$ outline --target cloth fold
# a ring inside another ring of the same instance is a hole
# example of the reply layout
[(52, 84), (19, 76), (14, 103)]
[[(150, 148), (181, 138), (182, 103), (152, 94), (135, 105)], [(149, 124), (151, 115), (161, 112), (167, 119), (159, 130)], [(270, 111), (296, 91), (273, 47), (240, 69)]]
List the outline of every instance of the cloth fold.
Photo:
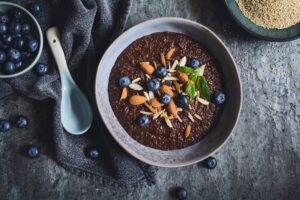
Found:
[[(97, 180), (104, 185), (110, 185), (127, 188), (155, 184), (155, 168), (145, 164), (137, 160), (128, 154), (113, 140), (105, 126), (101, 120), (96, 105), (94, 91), (95, 76), (99, 60), (111, 41), (123, 31), (131, 4), (131, 0), (51, 0), (47, 1), (41, 1), (42, 8), (42, 12), (37, 18), (41, 26), (44, 33), (50, 26), (58, 26), (60, 30), (62, 44), (69, 68), (76, 82), (87, 96), (93, 107), (94, 122), (90, 130), (82, 136), (74, 136), (64, 131), (60, 119), (60, 110), (61, 86), (57, 69), (46, 40), (44, 41), (45, 46), (40, 61), (47, 64), (50, 69), (49, 73), (43, 77), (39, 77), (32, 71), (16, 78), (0, 80), (0, 100), (11, 94), (17, 93), (39, 101), (45, 102), (43, 108), (40, 112), (50, 113), (52, 124), (49, 128), (53, 134), (53, 141), (49, 141), (49, 145), (53, 145), (54, 156), (57, 162), (65, 168), (72, 172), (82, 176)], [(98, 146), (100, 153), (100, 158), (93, 160), (86, 157), (84, 150), (90, 146)], [(27, 0), (14, 0), (15, 3), (25, 6), (33, 1)]]

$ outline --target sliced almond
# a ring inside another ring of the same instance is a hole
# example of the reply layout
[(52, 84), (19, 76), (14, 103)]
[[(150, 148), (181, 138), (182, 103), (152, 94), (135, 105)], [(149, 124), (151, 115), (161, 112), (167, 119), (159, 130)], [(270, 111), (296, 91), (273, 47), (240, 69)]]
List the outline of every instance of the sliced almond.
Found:
[(187, 61), (187, 57), (185, 55), (179, 62), (180, 67), (181, 66), (185, 66)]
[(151, 98), (151, 102), (150, 105), (155, 108), (161, 107), (164, 105), (160, 102), (159, 101), (157, 98), (153, 98), (152, 100)]
[(185, 136), (187, 139), (190, 135), (191, 131), (191, 125), (188, 125), (185, 130)]
[(177, 118), (180, 123), (182, 123), (183, 122), (181, 118), (180, 119), (179, 115), (177, 115)]
[(149, 96), (150, 100), (154, 98), (154, 93), (151, 91), (149, 91)]
[(194, 119), (190, 112), (188, 112), (188, 117), (193, 123), (194, 121)]
[(148, 102), (150, 102), (150, 98), (147, 92), (144, 91), (143, 93), (146, 98)]
[(136, 83), (140, 81), (141, 79), (142, 78), (137, 78), (133, 80), (132, 83)]
[(162, 110), (158, 112), (153, 115), (153, 120), (157, 119), (161, 114), (165, 112), (165, 108), (164, 110)]
[(157, 110), (152, 107), (152, 106), (147, 103), (144, 103), (144, 104), (151, 112), (155, 114), (156, 112), (157, 114)]
[(161, 93), (165, 93), (171, 96), (172, 97), (174, 97), (174, 94), (172, 90), (169, 86), (165, 85), (162, 85), (160, 89)]
[(147, 62), (141, 62), (140, 65), (141, 69), (146, 73), (150, 75), (154, 73), (155, 69), (152, 65)]
[(120, 100), (123, 100), (127, 98), (128, 92), (127, 88), (123, 88), (122, 91), (121, 95)]
[(206, 100), (199, 97), (198, 96), (197, 101), (204, 105), (209, 105), (209, 102)]
[(172, 71), (173, 69), (174, 71), (179, 63), (178, 60), (175, 60), (172, 65), (171, 67)]
[(173, 81), (180, 80), (176, 77), (170, 76), (165, 77), (162, 81), (162, 82), (167, 81)]
[(167, 65), (165, 57), (163, 53), (160, 54), (161, 62), (165, 68), (166, 66), (167, 68)]
[(195, 70), (197, 74), (197, 75), (202, 76), (203, 76), (205, 68), (205, 65), (203, 65), (201, 66)]
[(173, 84), (177, 93), (180, 93), (181, 91), (181, 86), (177, 81), (173, 81)]
[(202, 117), (197, 114), (194, 114), (194, 115), (197, 119), (202, 120)]
[(145, 111), (141, 111), (139, 112), (145, 115), (154, 115), (152, 114), (154, 113)]
[(176, 71), (177, 70), (169, 69), (168, 72), (171, 73), (175, 73)]
[(136, 95), (132, 96), (131, 96), (129, 100), (129, 101), (131, 105), (140, 105), (146, 102), (147, 99), (145, 98), (147, 97)]
[(145, 75), (147, 79), (151, 79), (151, 76), (147, 74), (145, 74)]
[(172, 56), (175, 51), (175, 48), (171, 48), (168, 52), (166, 56), (167, 59), (170, 60)]
[(177, 108), (178, 113), (179, 112), (182, 112), (184, 110), (181, 108)]
[(153, 61), (153, 64), (156, 70), (158, 68), (156, 63), (157, 62)]
[(170, 120), (167, 116), (164, 116), (165, 121), (167, 125), (169, 128), (173, 128), (173, 126)]
[(137, 91), (142, 91), (143, 89), (144, 88), (140, 85), (135, 83), (131, 83), (129, 86), (129, 88), (130, 88)]
[(179, 71), (177, 71), (177, 76), (181, 82), (182, 81), (183, 83), (187, 83), (189, 79), (187, 74)]
[(177, 117), (177, 107), (172, 99), (168, 104), (167, 106), (168, 110), (169, 113), (175, 117)]

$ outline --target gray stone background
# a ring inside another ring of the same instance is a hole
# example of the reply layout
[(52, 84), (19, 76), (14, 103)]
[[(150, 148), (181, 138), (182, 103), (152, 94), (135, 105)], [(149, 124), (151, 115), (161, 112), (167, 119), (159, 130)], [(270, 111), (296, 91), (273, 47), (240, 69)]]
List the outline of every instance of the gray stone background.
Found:
[(43, 148), (43, 154), (39, 159), (29, 160), (19, 153), (21, 145), (25, 143), (33, 143), (40, 144), (44, 141), (49, 139), (46, 128), (48, 124), (39, 124), (34, 122), (47, 113), (39, 113), (39, 103), (19, 96), (12, 96), (0, 102), (0, 117), (10, 117), (21, 113), (29, 116), (31, 123), (30, 129), (25, 131), (19, 131), (15, 129), (6, 134), (0, 134), (0, 199), (135, 199), (171, 199), (169, 194), (170, 188), (179, 185), (186, 187), (189, 193), (189, 199), (300, 199), (300, 76), (300, 39), (291, 42), (279, 43), (263, 41), (254, 38), (239, 28), (230, 17), (222, 1), (217, 0), (134, 0), (127, 28), (148, 19), (165, 16), (174, 16), (188, 18), (206, 25), (218, 34), (228, 46), (237, 63), (243, 84), (244, 96), (244, 102), (240, 120), (232, 138), (215, 156), (218, 160), (218, 167), (213, 170), (207, 170), (199, 164), (187, 167), (175, 169), (169, 169), (159, 168), (157, 176), (157, 185), (133, 191), (119, 190), (117, 191), (113, 188), (102, 187), (71, 174), (56, 164), (48, 154), (51, 150)]

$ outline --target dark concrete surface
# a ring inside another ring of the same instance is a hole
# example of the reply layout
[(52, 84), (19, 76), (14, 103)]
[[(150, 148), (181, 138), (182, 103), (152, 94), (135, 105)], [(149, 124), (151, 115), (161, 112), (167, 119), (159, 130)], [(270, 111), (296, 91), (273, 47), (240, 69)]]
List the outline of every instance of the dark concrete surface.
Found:
[[(213, 170), (207, 170), (198, 164), (187, 167), (175, 169), (169, 169), (159, 168), (157, 176), (157, 185), (133, 191), (119, 190), (98, 185), (69, 173), (55, 163), (52, 158), (49, 147), (43, 146), (43, 142), (51, 139), (51, 133), (47, 133), (47, 123), (37, 123), (39, 119), (48, 114), (39, 112), (39, 103), (20, 96), (12, 96), (0, 102), (0, 117), (12, 117), (20, 113), (27, 115), (31, 121), (30, 129), (22, 131), (15, 128), (7, 134), (0, 134), (0, 199), (81, 199), (171, 199), (169, 194), (170, 188), (179, 185), (186, 187), (189, 193), (189, 199), (300, 199), (300, 39), (289, 42), (279, 43), (261, 41), (252, 37), (239, 28), (232, 20), (226, 10), (222, 0), (134, 0), (132, 9), (127, 28), (148, 19), (165, 16), (174, 16), (188, 18), (206, 25), (214, 31), (225, 41), (237, 62), (243, 84), (244, 96), (244, 104), (239, 122), (233, 136), (225, 146), (215, 155), (219, 162), (217, 168)], [(41, 145), (43, 153), (39, 159), (29, 160), (19, 153), (20, 148), (27, 143), (35, 143)]]

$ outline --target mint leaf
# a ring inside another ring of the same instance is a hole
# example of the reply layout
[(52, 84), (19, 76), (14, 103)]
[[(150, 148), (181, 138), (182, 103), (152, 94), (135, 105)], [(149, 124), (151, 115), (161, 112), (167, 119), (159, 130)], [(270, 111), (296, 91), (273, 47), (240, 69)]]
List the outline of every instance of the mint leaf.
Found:
[(204, 76), (198, 76), (198, 78), (195, 85), (196, 89), (200, 91), (200, 95), (206, 99), (206, 100), (210, 101), (211, 92), (206, 79)]
[(191, 69), (190, 67), (182, 66), (178, 66), (178, 70), (185, 73), (191, 74), (195, 74), (196, 73), (195, 70)]
[(193, 81), (189, 81), (186, 87), (185, 91), (188, 95), (190, 99), (193, 99), (194, 98), (196, 93), (195, 84)]

